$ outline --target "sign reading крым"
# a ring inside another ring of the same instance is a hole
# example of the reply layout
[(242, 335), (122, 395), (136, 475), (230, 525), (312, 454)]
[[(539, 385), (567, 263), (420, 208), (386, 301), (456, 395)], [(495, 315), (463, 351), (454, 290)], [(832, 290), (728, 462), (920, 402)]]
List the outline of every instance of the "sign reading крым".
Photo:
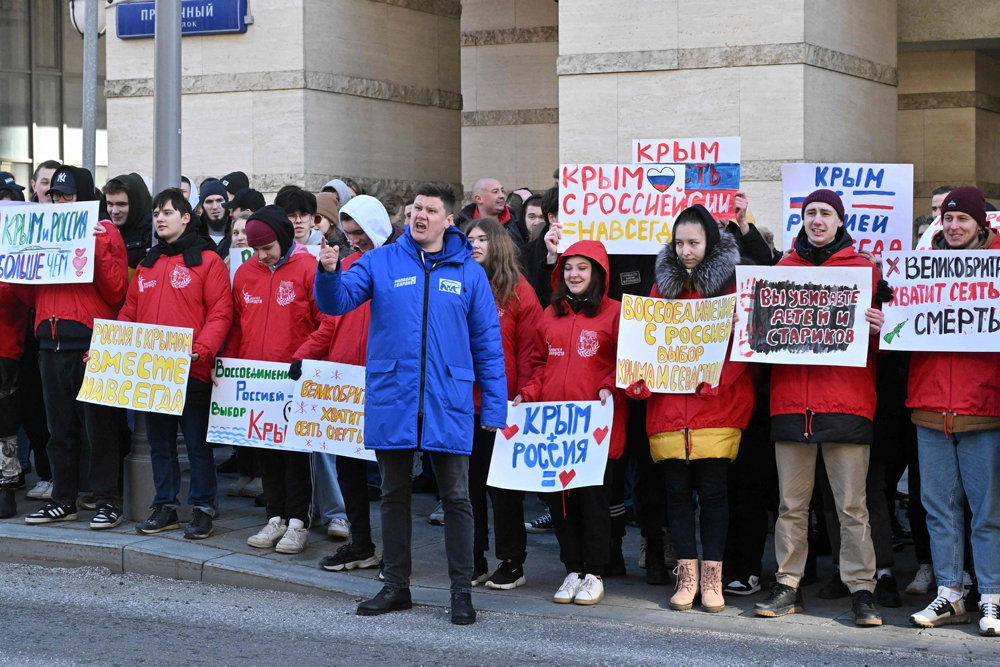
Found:
[(654, 139), (638, 139), (633, 141), (630, 160), (640, 164), (681, 163), (685, 165), (685, 198), (683, 208), (697, 204), (705, 206), (716, 219), (735, 219), (735, 196), (740, 187), (741, 167), (741, 137), (719, 137), (712, 138)]

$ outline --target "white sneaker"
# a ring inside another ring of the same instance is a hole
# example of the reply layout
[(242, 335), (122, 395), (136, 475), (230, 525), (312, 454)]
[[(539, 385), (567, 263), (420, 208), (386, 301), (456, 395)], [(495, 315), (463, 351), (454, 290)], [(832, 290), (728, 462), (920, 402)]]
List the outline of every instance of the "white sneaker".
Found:
[(964, 598), (953, 602), (948, 601), (949, 590), (945, 587), (939, 587), (937, 597), (924, 609), (910, 616), (910, 622), (917, 626), (930, 628), (950, 624), (969, 623), (970, 617), (965, 608)]
[(247, 539), (247, 544), (252, 547), (259, 548), (273, 548), (281, 540), (288, 528), (287, 524), (279, 517), (272, 517), (264, 527), (256, 534)]
[(308, 531), (301, 520), (297, 519), (291, 519), (284, 535), (277, 544), (275, 548), (276, 552), (286, 554), (295, 554), (300, 553), (305, 549), (308, 539)]
[(569, 573), (566, 577), (553, 597), (553, 601), (557, 603), (567, 604), (573, 602), (576, 595), (583, 583), (583, 581), (577, 573)]
[(920, 564), (914, 578), (905, 588), (905, 593), (913, 595), (921, 595), (926, 594), (931, 591), (934, 583), (934, 576), (931, 564)]
[(573, 600), (575, 604), (582, 605), (593, 605), (599, 603), (604, 597), (604, 589), (602, 579), (592, 574), (587, 574), (583, 580), (581, 585)]
[(432, 525), (443, 526), (445, 518), (444, 519), (443, 501), (438, 501), (437, 505), (428, 518), (428, 523)]
[(341, 539), (347, 539), (349, 536), (349, 523), (346, 518), (340, 517), (334, 517), (329, 523), (327, 530), (327, 535), (332, 538)]
[(32, 489), (27, 492), (27, 497), (34, 499), (51, 499), (52, 489), (52, 481), (40, 480), (36, 484)]
[(981, 596), (979, 606), (980, 611), (982, 615), (979, 624), (979, 631), (980, 635), (994, 637), (1000, 635), (1000, 594), (986, 594)]
[(646, 561), (647, 537), (641, 537), (640, 541), (639, 552), (639, 556), (637, 566), (641, 569), (646, 569)]
[(227, 488), (226, 495), (232, 497), (240, 497), (246, 486), (252, 481), (250, 477), (244, 477), (246, 476), (240, 478)]

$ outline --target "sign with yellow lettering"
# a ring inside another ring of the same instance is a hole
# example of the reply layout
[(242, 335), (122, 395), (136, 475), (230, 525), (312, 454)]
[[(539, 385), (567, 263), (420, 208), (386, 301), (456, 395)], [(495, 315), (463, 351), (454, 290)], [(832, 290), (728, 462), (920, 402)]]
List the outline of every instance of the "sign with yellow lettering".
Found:
[(363, 440), (364, 428), (365, 367), (317, 360), (303, 360), (302, 365), (302, 374), (296, 383), (291, 405), (289, 421), (293, 424), (294, 438), (301, 441), (304, 449), (375, 461), (374, 451), (365, 449)]
[(654, 393), (695, 393), (702, 384), (713, 388), (718, 386), (731, 335), (736, 296), (731, 295), (702, 299), (671, 300), (623, 294), (620, 317), (617, 356), (616, 386), (626, 388), (640, 380)]
[(98, 404), (149, 412), (155, 412), (180, 416), (183, 411), (190, 368), (193, 332), (191, 328), (173, 327), (95, 319), (91, 345), (84, 378), (77, 400)]

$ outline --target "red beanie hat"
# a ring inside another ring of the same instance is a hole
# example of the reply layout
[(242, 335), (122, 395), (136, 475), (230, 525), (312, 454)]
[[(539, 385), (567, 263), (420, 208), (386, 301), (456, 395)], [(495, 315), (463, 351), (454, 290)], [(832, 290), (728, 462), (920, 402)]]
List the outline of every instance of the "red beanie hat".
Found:
[(251, 218), (246, 222), (245, 230), (248, 246), (252, 248), (258, 248), (277, 241), (277, 236), (274, 230), (266, 223), (258, 219)]
[(839, 195), (835, 192), (828, 189), (818, 189), (807, 196), (803, 202), (801, 210), (803, 214), (810, 203), (817, 202), (825, 203), (831, 206), (837, 213), (842, 222), (845, 216), (845, 212), (843, 203)]
[(946, 197), (941, 204), (941, 218), (948, 212), (964, 212), (974, 219), (981, 228), (987, 228), (986, 211), (986, 205), (984, 196), (978, 188), (970, 186), (964, 186), (953, 189)]

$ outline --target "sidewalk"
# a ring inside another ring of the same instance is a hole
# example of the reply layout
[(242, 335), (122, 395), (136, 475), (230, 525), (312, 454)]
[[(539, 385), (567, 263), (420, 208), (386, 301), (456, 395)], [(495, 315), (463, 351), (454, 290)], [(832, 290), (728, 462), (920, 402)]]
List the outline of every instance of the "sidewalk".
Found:
[[(554, 534), (528, 535), (527, 585), (509, 592), (475, 588), (473, 598), (476, 609), (557, 618), (573, 618), (742, 634), (846, 646), (905, 651), (991, 661), (999, 659), (1000, 639), (979, 637), (976, 613), (972, 624), (922, 630), (910, 627), (907, 616), (925, 605), (934, 596), (904, 596), (903, 608), (882, 610), (885, 626), (866, 630), (853, 626), (849, 598), (827, 601), (816, 597), (820, 583), (804, 588), (806, 613), (765, 620), (752, 614), (753, 605), (764, 593), (742, 598), (729, 595), (724, 613), (710, 614), (699, 611), (675, 612), (666, 607), (673, 586), (652, 587), (645, 583), (644, 572), (637, 567), (639, 529), (630, 527), (625, 539), (626, 577), (606, 579), (606, 600), (593, 607), (552, 604), (551, 597), (566, 574), (558, 558), (558, 547)], [(88, 526), (92, 511), (80, 511), (78, 521), (37, 526), (25, 525), (23, 517), (43, 504), (18, 494), (18, 517), (0, 521), (0, 560), (63, 567), (102, 566), (114, 573), (141, 573), (178, 579), (309, 594), (345, 594), (359, 599), (373, 595), (381, 588), (376, 569), (332, 573), (318, 569), (318, 562), (345, 542), (326, 538), (325, 528), (313, 528), (307, 549), (299, 555), (284, 555), (249, 547), (245, 541), (267, 521), (263, 509), (254, 507), (252, 499), (222, 497), (214, 535), (205, 541), (184, 540), (181, 529), (154, 536), (139, 535), (131, 522), (109, 531), (91, 531)], [(415, 603), (447, 607), (450, 597), (442, 527), (429, 525), (425, 519), (436, 503), (432, 495), (416, 494), (414, 500), (412, 593)], [(902, 590), (916, 568), (911, 546), (897, 556), (895, 572)], [(529, 520), (542, 512), (542, 504), (530, 493), (524, 513)], [(379, 503), (371, 503), (375, 541), (381, 549)], [(819, 559), (819, 579), (824, 582), (834, 571), (828, 556)], [(769, 542), (765, 572), (774, 572), (773, 549)], [(220, 475), (220, 493), (236, 476)], [(497, 561), (489, 554), (491, 572)]]

